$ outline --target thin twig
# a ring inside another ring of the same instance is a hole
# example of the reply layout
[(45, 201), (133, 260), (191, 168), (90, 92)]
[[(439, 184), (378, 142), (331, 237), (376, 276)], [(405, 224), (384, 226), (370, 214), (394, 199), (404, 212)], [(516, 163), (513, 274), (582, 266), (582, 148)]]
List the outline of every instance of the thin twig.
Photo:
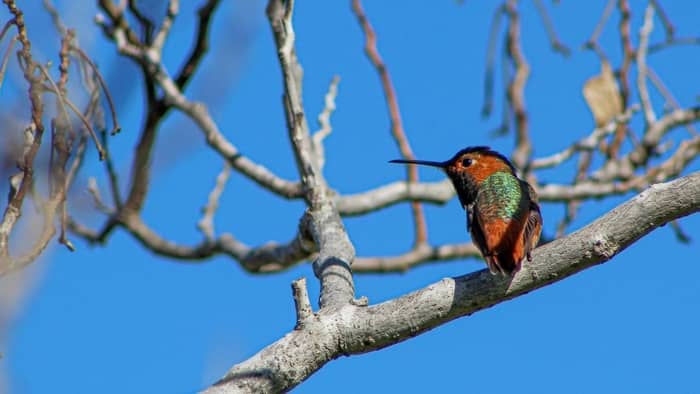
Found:
[(598, 39), (604, 27), (612, 12), (613, 8), (615, 4), (615, 0), (608, 0), (605, 7), (603, 12), (591, 35), (584, 46), (590, 48), (594, 47), (598, 45)]
[(67, 103), (67, 99), (64, 95), (62, 91), (56, 83), (51, 77), (45, 67), (40, 65), (37, 67), (41, 70), (45, 77), (46, 81), (48, 81), (52, 88), (47, 90), (51, 91), (56, 94), (57, 103), (58, 103), (65, 120), (66, 125), (70, 128), (72, 133), (74, 132), (67, 109), (66, 110)]
[(215, 185), (209, 194), (206, 205), (202, 208), (203, 216), (197, 225), (198, 229), (203, 233), (206, 239), (213, 241), (215, 233), (214, 230), (214, 217), (215, 213), (218, 208), (219, 201), (225, 186), (230, 176), (231, 168), (229, 163), (225, 162), (223, 167), (216, 179)]
[(11, 39), (7, 49), (2, 59), (2, 64), (0, 67), (0, 87), (1, 89), (3, 83), (10, 54), (12, 53), (14, 46), (17, 41), (18, 37), (16, 36)]
[(81, 166), (83, 162), (84, 156), (86, 149), (87, 137), (83, 134), (78, 141), (75, 156), (67, 173), (66, 178), (66, 190), (68, 191), (74, 180), (77, 173)]
[(0, 30), (0, 42), (3, 38), (4, 39), (5, 34), (9, 31), (10, 27), (17, 24), (16, 22), (16, 18), (11, 18), (13, 19), (8, 20), (3, 26), (2, 30)]
[(647, 77), (646, 59), (648, 42), (653, 26), (654, 7), (650, 3), (646, 9), (644, 17), (644, 22), (639, 34), (639, 47), (637, 51), (636, 61), (637, 65), (637, 87), (644, 117), (647, 127), (655, 122), (656, 118), (649, 94), (646, 81)]
[(296, 317), (296, 325), (295, 329), (302, 329), (304, 322), (313, 315), (313, 310), (309, 298), (306, 282), (306, 278), (302, 277), (293, 281), (291, 285), (295, 305)]
[(50, 15), (55, 27), (60, 34), (64, 35), (66, 31), (66, 27), (62, 21), (59, 13), (55, 6), (53, 5), (51, 0), (43, 0), (44, 7)]
[[(634, 59), (635, 53), (631, 40), (631, 9), (628, 0), (618, 0), (618, 7), (620, 14), (619, 32), (623, 53), (623, 57), (622, 64), (619, 69), (620, 96), (622, 100), (622, 108), (628, 107), (630, 96), (630, 87), (629, 76), (631, 63)], [(613, 158), (617, 157), (620, 148), (627, 132), (627, 127), (621, 125), (616, 132), (614, 137), (607, 150), (608, 157)]]
[(175, 82), (179, 89), (184, 90), (194, 74), (204, 56), (207, 52), (209, 47), (209, 31), (213, 15), (221, 0), (209, 0), (198, 9), (197, 31), (195, 40), (195, 44), (187, 59), (175, 78)]
[(137, 0), (128, 0), (128, 7), (131, 12), (140, 24), (144, 33), (144, 37), (143, 37), (145, 45), (150, 45), (152, 41), (152, 37), (154, 25), (152, 21), (141, 12), (138, 8), (136, 4)]
[(571, 53), (570, 49), (559, 40), (558, 36), (554, 27), (554, 24), (549, 15), (546, 8), (542, 2), (542, 0), (534, 0), (534, 3), (542, 19), (542, 21), (550, 41), (553, 50), (562, 54), (563, 56), (568, 57)]
[(313, 134), (312, 138), (314, 151), (318, 164), (319, 169), (323, 169), (325, 162), (325, 155), (323, 141), (332, 131), (330, 120), (331, 115), (336, 109), (335, 101), (338, 91), (337, 87), (341, 78), (338, 75), (334, 76), (329, 85), (328, 90), (324, 98), (324, 107), (322, 111), (318, 116), (318, 121), (320, 129)]
[[(668, 105), (672, 108), (676, 110), (682, 108), (674, 96), (666, 86), (659, 76), (655, 73), (653, 69), (647, 65), (646, 69), (646, 73), (651, 82), (662, 95), (665, 99)], [(700, 135), (700, 134), (697, 130), (693, 124), (687, 124), (686, 127), (690, 134), (694, 136)]]
[[(123, 39), (125, 40), (125, 44), (128, 43), (129, 47), (136, 49), (141, 48), (143, 44), (135, 32), (130, 28), (129, 23), (124, 15), (124, 9), (115, 4), (113, 0), (98, 0), (98, 3), (101, 9), (107, 14), (114, 24), (115, 33), (119, 35), (123, 35)], [(100, 24), (100, 18), (96, 18), (96, 22)], [(116, 37), (118, 39), (122, 39), (117, 37)]]
[[(62, 37), (61, 46), (59, 53), (60, 62), (59, 67), (60, 76), (56, 87), (59, 95), (56, 100), (62, 111), (63, 117), (59, 116), (57, 121), (53, 124), (59, 125), (55, 129), (59, 132), (52, 136), (53, 140), (52, 159), (53, 157), (53, 151), (57, 152), (59, 159), (54, 168), (56, 182), (62, 190), (62, 197), (59, 202), (60, 218), (60, 226), (59, 243), (65, 245), (70, 251), (74, 251), (75, 247), (67, 237), (66, 231), (67, 215), (67, 203), (66, 194), (69, 188), (69, 178), (66, 174), (65, 168), (67, 164), (75, 137), (75, 132), (69, 118), (61, 98), (67, 96), (67, 90), (66, 86), (68, 81), (70, 61), (69, 49), (76, 32), (72, 29), (67, 29)], [(70, 133), (66, 139), (64, 127), (66, 124)]]
[(685, 244), (690, 244), (692, 241), (691, 237), (684, 231), (680, 224), (680, 220), (674, 220), (670, 222), (669, 223), (671, 228), (678, 241)]
[[(60, 102), (65, 105), (72, 110), (75, 115), (79, 118), (87, 130), (89, 131), (98, 152), (100, 160), (104, 160), (105, 154), (104, 150), (92, 126), (82, 113), (68, 98), (62, 95), (58, 87), (49, 75), (47, 70), (42, 66), (38, 66), (44, 74), (47, 80), (50, 84), (51, 88), (46, 87), (48, 91), (51, 91), (56, 94)], [(67, 118), (67, 111), (66, 116)]]
[(535, 159), (531, 162), (529, 166), (532, 170), (545, 168), (549, 168), (557, 166), (569, 159), (577, 152), (586, 151), (591, 151), (595, 150), (603, 139), (614, 132), (619, 124), (623, 124), (629, 122), (633, 114), (638, 110), (638, 106), (631, 106), (625, 113), (618, 116), (606, 125), (596, 128), (588, 136), (581, 139), (559, 152), (546, 157)]
[[(23, 153), (18, 164), (21, 172), (11, 177), (11, 186), (9, 198), (0, 223), (0, 272), (3, 266), (11, 268), (21, 265), (17, 260), (11, 260), (9, 256), (9, 237), (20, 215), (26, 193), (33, 186), (34, 161), (42, 141), (44, 131), (43, 116), (43, 104), (41, 94), (41, 77), (36, 75), (36, 70), (39, 66), (32, 56), (31, 51), (31, 44), (26, 29), (23, 12), (18, 8), (14, 0), (3, 0), (13, 17), (12, 24), (16, 26), (18, 32), (17, 36), (21, 46), (18, 56), (24, 78), (29, 86), (28, 94), (31, 107), (31, 122), (25, 130), (25, 137), (23, 147)], [(41, 243), (45, 238), (40, 237), (35, 246), (26, 256), (30, 257), (41, 250), (46, 246)], [(45, 224), (44, 229), (51, 227)], [(33, 261), (20, 259), (19, 261)]]
[(87, 190), (91, 196), (96, 209), (105, 214), (110, 215), (115, 211), (104, 203), (96, 180), (94, 177), (88, 177), (88, 183)]
[[(415, 159), (408, 139), (404, 130), (398, 100), (388, 68), (378, 52), (376, 34), (365, 13), (360, 0), (352, 0), (352, 8), (365, 35), (365, 53), (375, 68), (379, 75), (385, 95), (391, 121), (391, 129), (392, 135), (399, 148), (402, 158), (410, 160)], [(415, 228), (415, 245), (420, 245), (427, 242), (427, 225), (425, 220), (423, 208), (419, 202), (412, 202), (411, 205)], [(407, 174), (409, 182), (418, 182), (418, 170), (416, 165), (407, 165)]]
[(484, 95), (481, 113), (482, 118), (486, 118), (491, 115), (494, 101), (493, 97), (495, 60), (498, 40), (497, 40), (501, 22), (505, 11), (504, 5), (500, 5), (494, 12), (492, 18), (489, 35), (486, 58), (484, 81)]
[(673, 46), (682, 45), (700, 45), (700, 37), (682, 37), (680, 38), (675, 38), (670, 41), (665, 41), (658, 43), (649, 45), (648, 50), (648, 54), (652, 54)]
[(667, 42), (673, 42), (675, 35), (675, 28), (673, 24), (658, 0), (650, 0), (650, 4), (655, 8), (656, 12), (660, 19), (664, 27)]
[(151, 48), (159, 53), (161, 53), (164, 45), (174, 21), (175, 18), (179, 12), (179, 0), (169, 0), (167, 11), (166, 15), (164, 19), (161, 23), (161, 27), (156, 34), (152, 44)]
[(525, 88), (530, 71), (530, 67), (525, 58), (521, 45), (520, 15), (517, 8), (517, 0), (508, 0), (505, 8), (509, 18), (508, 28), (506, 38), (506, 50), (515, 70), (514, 78), (508, 83), (507, 92), (509, 101), (514, 113), (516, 130), (515, 137), (515, 148), (512, 155), (513, 161), (517, 168), (524, 169), (532, 151), (532, 147), (529, 135), (529, 125), (524, 96)]
[(82, 49), (76, 46), (72, 46), (72, 50), (79, 54), (81, 59), (89, 65), (100, 84), (107, 100), (111, 113), (113, 124), (113, 128), (110, 134), (114, 135), (118, 133), (121, 129), (118, 119), (115, 106), (113, 100), (105, 82), (99, 70), (92, 60), (87, 55)]

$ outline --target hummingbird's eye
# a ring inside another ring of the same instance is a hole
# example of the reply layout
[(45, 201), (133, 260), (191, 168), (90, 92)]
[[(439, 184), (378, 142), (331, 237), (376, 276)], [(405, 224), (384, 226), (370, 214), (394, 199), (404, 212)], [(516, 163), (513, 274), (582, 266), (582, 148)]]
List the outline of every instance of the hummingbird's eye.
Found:
[(473, 162), (474, 161), (470, 158), (466, 158), (462, 160), (462, 166), (466, 167), (470, 166)]

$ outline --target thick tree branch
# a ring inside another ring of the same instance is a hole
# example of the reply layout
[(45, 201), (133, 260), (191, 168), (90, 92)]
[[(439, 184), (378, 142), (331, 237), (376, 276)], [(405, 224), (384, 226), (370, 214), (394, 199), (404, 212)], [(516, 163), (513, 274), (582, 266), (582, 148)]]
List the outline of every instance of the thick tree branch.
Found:
[(533, 261), (527, 263), (512, 279), (491, 275), (485, 270), (455, 278), (447, 278), (407, 295), (370, 307), (360, 307), (348, 304), (336, 311), (321, 311), (305, 321), (304, 326), (293, 331), (247, 360), (235, 366), (219, 381), (204, 392), (211, 393), (255, 392), (279, 392), (291, 389), (307, 378), (326, 363), (340, 356), (364, 353), (386, 347), (413, 337), (457, 318), (469, 315), (565, 278), (578, 272), (609, 260), (643, 236), (672, 220), (700, 211), (700, 171), (667, 183), (654, 185), (577, 232), (536, 249), (533, 254)]
[[(222, 234), (219, 238), (210, 240), (206, 239), (195, 245), (183, 245), (167, 239), (158, 234), (143, 221), (140, 216), (133, 213), (114, 217), (105, 225), (114, 227), (119, 224), (127, 231), (145, 248), (156, 254), (183, 262), (201, 263), (208, 259), (218, 255), (226, 255), (237, 261), (245, 271), (253, 273), (266, 273), (279, 272), (289, 268), (313, 255), (316, 251), (315, 243), (300, 232), (290, 241), (283, 244), (271, 242), (257, 247), (251, 247), (227, 233)], [(105, 230), (95, 231), (74, 220), (70, 220), (68, 224), (71, 231), (91, 243), (103, 243)], [(299, 228), (306, 228), (303, 218)]]
[(354, 286), (350, 266), (355, 256), (355, 250), (347, 235), (329, 188), (318, 166), (319, 162), (314, 154), (312, 142), (301, 97), (302, 71), (295, 51), (295, 35), (292, 23), (294, 1), (270, 0), (267, 7), (267, 14), (273, 32), (284, 82), (284, 100), (288, 131), (301, 179), (305, 200), (309, 208), (307, 231), (318, 247), (319, 251), (313, 265), (315, 273), (321, 283), (321, 291), (319, 304), (322, 310), (327, 307), (338, 308), (347, 304), (354, 299)]
[[(209, 0), (199, 10), (198, 28), (193, 49), (175, 80), (171, 78), (162, 60), (162, 46), (167, 38), (172, 23), (179, 10), (179, 1), (171, 0), (164, 22), (153, 43), (148, 45), (141, 43), (129, 25), (123, 10), (110, 1), (100, 1), (100, 6), (113, 24), (109, 25), (101, 18), (96, 19), (105, 32), (116, 44), (118, 51), (138, 63), (144, 75), (148, 105), (145, 120), (132, 163), (131, 180), (127, 199), (123, 204), (116, 188), (116, 176), (110, 162), (107, 167), (117, 210), (97, 233), (72, 220), (71, 228), (90, 242), (104, 242), (115, 228), (129, 222), (123, 219), (141, 211), (146, 198), (150, 182), (150, 160), (160, 122), (170, 109), (175, 108), (191, 118), (199, 127), (211, 148), (229, 162), (230, 166), (260, 185), (286, 198), (299, 198), (302, 194), (301, 185), (278, 177), (267, 169), (243, 156), (232, 143), (228, 141), (210, 115), (205, 104), (189, 101), (182, 92), (207, 51), (209, 24), (220, 0)], [(155, 252), (181, 259), (210, 257), (222, 249), (210, 248), (212, 241), (193, 248), (168, 242), (145, 243)], [(150, 232), (150, 236), (142, 239), (161, 240), (157, 234)], [(157, 85), (162, 91), (162, 97), (157, 97)], [(133, 228), (126, 228), (135, 235), (139, 233)]]
[[(270, 2), (268, 14), (280, 20), (276, 37), (285, 83), (285, 106), (289, 128), (303, 182), (284, 180), (241, 155), (218, 128), (205, 105), (191, 101), (183, 94), (181, 76), (191, 77), (194, 68), (183, 67), (177, 77), (170, 77), (159, 55), (153, 56), (142, 43), (128, 39), (129, 27), (120, 10), (102, 5), (114, 25), (107, 29), (121, 51), (144, 66), (152, 83), (162, 88), (163, 96), (158, 102), (166, 108), (172, 106), (193, 119), (205, 136), (212, 149), (226, 159), (233, 168), (282, 197), (316, 199), (308, 193), (333, 199), (337, 212), (343, 216), (363, 215), (400, 202), (414, 202), (445, 203), (455, 196), (449, 181), (430, 183), (395, 182), (364, 193), (345, 195), (330, 190), (323, 180), (323, 188), (316, 187), (314, 177), (321, 177), (322, 150), (317, 143), (309, 149), (305, 144), (308, 127), (301, 100), (301, 70), (294, 48), (294, 33), (291, 23), (292, 2)], [(697, 149), (693, 141), (686, 144), (683, 151), (672, 155), (670, 161), (661, 166), (647, 168), (647, 162), (656, 155), (656, 147), (667, 132), (675, 126), (698, 120), (697, 109), (677, 109), (648, 126), (642, 141), (631, 153), (619, 159), (610, 159), (588, 179), (586, 165), (576, 184), (537, 184), (542, 201), (569, 202), (583, 198), (596, 198), (637, 190), (666, 176), (676, 176), (694, 156)], [(112, 229), (122, 225), (145, 246), (157, 253), (180, 260), (204, 259), (219, 254), (225, 254), (237, 259), (243, 268), (252, 272), (271, 272), (285, 269), (305, 259), (314, 258), (319, 247), (302, 246), (294, 241), (284, 244), (271, 244), (252, 248), (228, 235), (217, 238), (210, 233), (207, 240), (193, 246), (177, 244), (156, 233), (128, 212), (110, 217), (99, 234), (72, 221), (71, 227), (91, 242), (104, 242)], [(520, 140), (516, 154), (521, 162), (527, 159), (527, 120), (523, 97), (519, 97), (527, 77), (528, 68), (522, 52), (517, 1), (509, 0), (497, 12), (509, 16), (506, 46), (515, 74), (509, 86), (513, 106), (521, 109), (517, 136)], [(355, 261), (357, 272), (400, 271), (430, 261), (474, 256), (471, 244), (431, 246), (427, 244), (397, 256), (360, 258)], [(559, 165), (577, 155), (591, 156), (594, 150), (607, 136), (630, 120), (634, 106), (614, 122), (594, 130), (591, 134), (559, 152), (524, 164), (525, 172)], [(367, 36), (368, 54), (379, 72), (386, 91), (394, 126), (401, 128), (393, 87), (377, 50), (372, 30), (358, 2), (353, 2), (354, 10)], [(202, 7), (193, 51), (185, 64), (197, 64), (206, 51), (208, 26), (218, 1), (209, 0)], [(320, 239), (309, 232), (310, 228), (302, 228), (294, 238), (309, 241)], [(167, 37), (168, 27), (164, 26), (153, 41), (155, 47)], [(166, 19), (171, 21), (177, 13), (177, 1), (171, 1)], [(628, 11), (626, 2), (620, 0), (619, 5), (624, 17)], [(140, 202), (145, 193), (134, 194), (132, 189), (132, 201)], [(603, 20), (590, 39), (596, 40)], [(315, 160), (317, 169), (308, 164)], [(630, 26), (621, 26), (621, 33)], [(613, 6), (611, 0), (605, 13)], [(141, 204), (130, 204), (139, 209)], [(334, 92), (332, 83), (329, 94)]]

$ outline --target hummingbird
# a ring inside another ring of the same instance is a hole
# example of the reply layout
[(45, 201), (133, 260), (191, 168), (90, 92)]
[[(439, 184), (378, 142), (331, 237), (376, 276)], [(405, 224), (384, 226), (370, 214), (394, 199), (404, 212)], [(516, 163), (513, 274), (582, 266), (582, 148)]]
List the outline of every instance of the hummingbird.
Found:
[(391, 160), (390, 163), (415, 164), (441, 168), (451, 180), (467, 218), (467, 229), (486, 262), (491, 274), (511, 275), (519, 270), (524, 259), (532, 261), (531, 252), (536, 246), (540, 238), (542, 226), (542, 218), (536, 192), (530, 184), (517, 177), (515, 167), (505, 156), (485, 146), (473, 146), (461, 150), (445, 162), (418, 160)]

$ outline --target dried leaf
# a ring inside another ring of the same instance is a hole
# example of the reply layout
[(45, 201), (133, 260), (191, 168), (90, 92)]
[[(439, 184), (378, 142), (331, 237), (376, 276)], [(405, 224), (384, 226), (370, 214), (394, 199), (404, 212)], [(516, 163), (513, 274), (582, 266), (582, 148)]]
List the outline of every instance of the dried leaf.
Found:
[(602, 127), (614, 119), (614, 117), (622, 113), (622, 101), (618, 85), (609, 62), (604, 60), (601, 64), (601, 70), (600, 74), (588, 79), (585, 83), (582, 90), (583, 95), (593, 115), (596, 127)]

